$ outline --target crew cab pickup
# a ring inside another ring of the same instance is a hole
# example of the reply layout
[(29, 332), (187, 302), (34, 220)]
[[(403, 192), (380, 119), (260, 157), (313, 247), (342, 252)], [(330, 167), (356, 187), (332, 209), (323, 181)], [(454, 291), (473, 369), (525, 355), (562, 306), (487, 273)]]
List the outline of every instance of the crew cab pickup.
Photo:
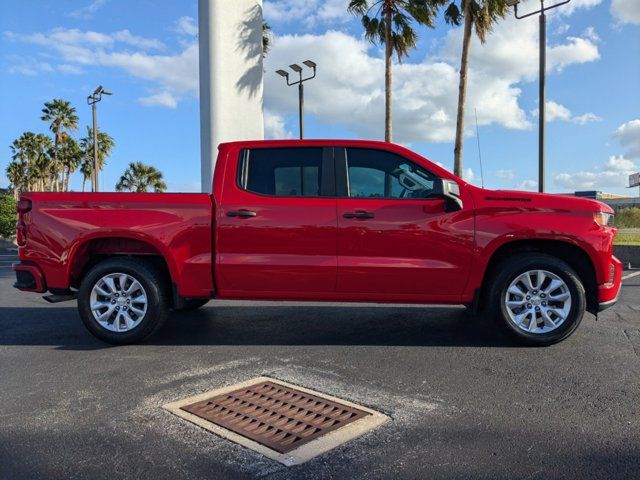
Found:
[(16, 289), (45, 294), (53, 302), (77, 298), (80, 316), (89, 331), (106, 342), (121, 344), (140, 341), (161, 325), (169, 310), (195, 309), (214, 299), (375, 302), (464, 305), (493, 317), (520, 342), (546, 346), (568, 337), (578, 326), (586, 310), (595, 313), (615, 303), (620, 290), (622, 265), (611, 253), (616, 229), (610, 226), (614, 211), (604, 204), (589, 199), (514, 191), (495, 191), (477, 188), (410, 150), (392, 144), (369, 141), (298, 140), (292, 141), (251, 141), (220, 144), (211, 194), (65, 193), (24, 193), (19, 198), (17, 232), (20, 262), (13, 266), (17, 276)]

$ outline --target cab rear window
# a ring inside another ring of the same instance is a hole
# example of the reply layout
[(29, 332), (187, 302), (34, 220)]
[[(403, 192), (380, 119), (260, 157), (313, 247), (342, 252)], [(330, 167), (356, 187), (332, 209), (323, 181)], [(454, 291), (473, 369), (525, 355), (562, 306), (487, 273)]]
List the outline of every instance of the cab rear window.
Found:
[(306, 147), (304, 148), (278, 148), (248, 149), (241, 152), (238, 174), (238, 184), (242, 189), (259, 194), (283, 197), (316, 197), (321, 196), (321, 184), (323, 160), (323, 148)]

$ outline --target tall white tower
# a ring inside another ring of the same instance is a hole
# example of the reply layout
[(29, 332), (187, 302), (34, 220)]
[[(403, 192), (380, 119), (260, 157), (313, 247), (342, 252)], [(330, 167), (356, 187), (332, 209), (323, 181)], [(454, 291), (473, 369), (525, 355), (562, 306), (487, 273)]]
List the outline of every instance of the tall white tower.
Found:
[(213, 172), (218, 145), (224, 141), (264, 139), (263, 102), (262, 29), (262, 0), (199, 0), (199, 61), (201, 152), (201, 179), (203, 192), (211, 192)]

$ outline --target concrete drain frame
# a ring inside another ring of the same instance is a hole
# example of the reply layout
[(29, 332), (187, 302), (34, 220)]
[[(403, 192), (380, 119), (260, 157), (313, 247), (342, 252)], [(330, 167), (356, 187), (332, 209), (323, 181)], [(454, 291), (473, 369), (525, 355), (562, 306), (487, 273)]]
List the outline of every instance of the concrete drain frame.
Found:
[(164, 409), (217, 435), (260, 453), (287, 466), (300, 464), (331, 450), (374, 429), (388, 420), (386, 415), (368, 408), (345, 400), (269, 377), (257, 377), (244, 382), (231, 385), (164, 405)]

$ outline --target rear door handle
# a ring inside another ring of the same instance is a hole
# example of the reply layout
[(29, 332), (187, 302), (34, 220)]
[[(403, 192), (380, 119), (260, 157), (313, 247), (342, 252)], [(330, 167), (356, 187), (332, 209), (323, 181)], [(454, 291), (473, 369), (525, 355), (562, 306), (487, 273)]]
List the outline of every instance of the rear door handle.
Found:
[(229, 217), (235, 217), (246, 218), (255, 217), (257, 216), (256, 212), (251, 211), (247, 210), (239, 210), (237, 211), (230, 211), (225, 214)]
[(355, 212), (349, 212), (344, 214), (343, 217), (349, 219), (371, 219), (375, 217), (376, 216), (372, 213), (364, 211), (359, 211)]

